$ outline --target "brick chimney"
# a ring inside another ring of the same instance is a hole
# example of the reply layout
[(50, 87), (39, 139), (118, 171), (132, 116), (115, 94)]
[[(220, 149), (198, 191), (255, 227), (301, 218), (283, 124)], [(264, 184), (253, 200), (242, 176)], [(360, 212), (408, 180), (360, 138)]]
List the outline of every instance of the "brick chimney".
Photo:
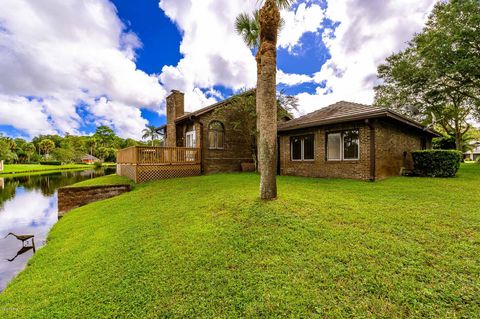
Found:
[(177, 147), (176, 138), (176, 129), (175, 120), (183, 115), (184, 115), (184, 93), (177, 90), (172, 90), (170, 95), (166, 98), (167, 117), (166, 134), (167, 132), (166, 147)]

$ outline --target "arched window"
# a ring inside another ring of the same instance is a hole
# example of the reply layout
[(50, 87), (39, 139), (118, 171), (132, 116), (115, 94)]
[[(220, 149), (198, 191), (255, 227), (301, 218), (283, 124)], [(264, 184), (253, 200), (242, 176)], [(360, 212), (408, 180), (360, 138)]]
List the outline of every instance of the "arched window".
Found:
[(223, 149), (224, 147), (224, 128), (223, 124), (219, 121), (213, 121), (209, 124), (208, 128), (209, 146), (210, 149)]

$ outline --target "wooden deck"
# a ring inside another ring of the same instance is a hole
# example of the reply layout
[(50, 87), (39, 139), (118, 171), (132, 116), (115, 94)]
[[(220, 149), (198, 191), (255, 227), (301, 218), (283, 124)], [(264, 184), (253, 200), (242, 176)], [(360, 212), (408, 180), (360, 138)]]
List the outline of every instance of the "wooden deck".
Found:
[(201, 175), (201, 153), (200, 148), (168, 147), (153, 147), (135, 146), (117, 151), (117, 174), (131, 179), (137, 183), (160, 179)]

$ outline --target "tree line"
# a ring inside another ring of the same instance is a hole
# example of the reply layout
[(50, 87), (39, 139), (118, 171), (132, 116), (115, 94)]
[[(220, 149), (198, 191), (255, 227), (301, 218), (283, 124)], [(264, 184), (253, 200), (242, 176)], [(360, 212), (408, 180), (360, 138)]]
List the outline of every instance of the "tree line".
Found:
[(8, 163), (17, 163), (21, 164), (32, 163), (36, 163), (44, 161), (58, 161), (64, 163), (74, 163), (81, 162), (82, 158), (87, 155), (92, 155), (106, 162), (115, 162), (117, 150), (133, 146), (142, 145), (159, 145), (161, 141), (158, 134), (153, 126), (147, 127), (143, 132), (143, 137), (151, 140), (147, 142), (140, 141), (129, 138), (125, 139), (118, 137), (113, 130), (106, 126), (100, 126), (96, 128), (95, 133), (89, 136), (81, 136), (66, 134), (65, 136), (55, 135), (40, 135), (35, 137), (30, 141), (20, 138), (13, 138), (0, 135), (0, 160), (4, 160)]
[(445, 134), (445, 138), (438, 144), (464, 151), (468, 148), (471, 140), (480, 138), (478, 131), (475, 127), (480, 120), (480, 0), (451, 0), (438, 2), (430, 15), (422, 32), (415, 35), (404, 50), (388, 57), (385, 63), (378, 68), (378, 76), (384, 82), (375, 88), (376, 93), (375, 104), (391, 108), (416, 119)]

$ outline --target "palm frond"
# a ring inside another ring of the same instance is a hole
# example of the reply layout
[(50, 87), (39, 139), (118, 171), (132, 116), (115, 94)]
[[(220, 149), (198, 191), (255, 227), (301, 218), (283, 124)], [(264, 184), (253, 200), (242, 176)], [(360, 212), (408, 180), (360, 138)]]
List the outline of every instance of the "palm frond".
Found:
[(277, 4), (277, 6), (281, 9), (290, 9), (291, 5), (292, 6), (295, 1), (293, 0), (276, 0)]
[(256, 11), (253, 16), (251, 16), (245, 13), (240, 14), (236, 19), (235, 24), (235, 29), (238, 34), (241, 35), (245, 43), (251, 48), (258, 47), (259, 43), (259, 37), (260, 29), (258, 19), (258, 11)]

